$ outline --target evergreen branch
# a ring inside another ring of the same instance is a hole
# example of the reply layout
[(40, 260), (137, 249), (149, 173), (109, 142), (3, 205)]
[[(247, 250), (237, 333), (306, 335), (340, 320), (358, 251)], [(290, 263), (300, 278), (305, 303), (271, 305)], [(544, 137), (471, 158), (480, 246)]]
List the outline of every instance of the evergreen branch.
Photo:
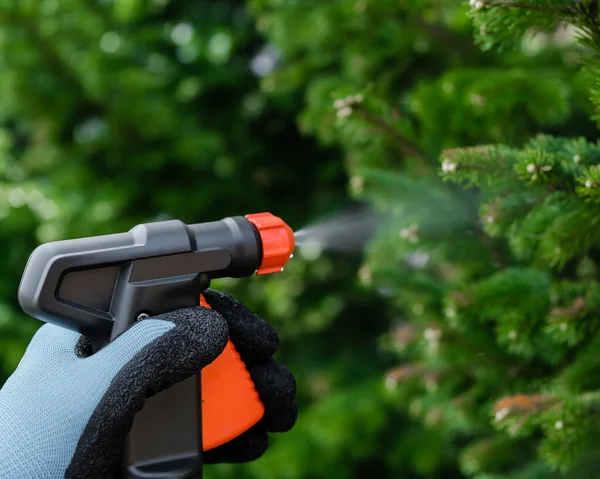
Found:
[(407, 381), (416, 378), (421, 378), (427, 373), (431, 371), (431, 368), (423, 364), (417, 363), (411, 363), (394, 367), (386, 372), (386, 382), (391, 382), (397, 385), (398, 383)]
[(509, 415), (527, 415), (537, 413), (560, 404), (559, 400), (556, 396), (541, 394), (528, 395), (522, 394), (516, 394), (518, 395), (504, 397), (497, 400), (493, 407), (497, 420), (502, 420)]
[(596, 391), (592, 391), (590, 392), (582, 393), (579, 398), (583, 404), (587, 406), (596, 413), (600, 413), (600, 392)]
[(586, 21), (586, 26), (591, 30), (590, 35), (591, 40), (598, 45), (600, 42), (600, 26), (598, 20), (598, 13), (597, 11), (598, 7), (597, 2), (593, 2), (593, 6), (591, 5), (587, 8), (583, 8), (583, 16)]
[(373, 114), (368, 109), (358, 106), (360, 107), (355, 107), (356, 111), (361, 114), (366, 121), (380, 128), (392, 137), (397, 141), (398, 149), (402, 156), (406, 156), (415, 157), (428, 162), (428, 156), (421, 147), (404, 136), (383, 119)]
[(512, 48), (516, 47), (524, 36), (533, 31), (552, 31), (566, 22), (578, 26), (583, 22), (582, 15), (582, 9), (574, 6), (572, 2), (560, 2), (493, 0), (479, 0), (472, 5), (471, 14), (474, 20), (477, 43), (485, 50), (489, 50), (494, 47), (501, 49), (507, 47)]
[[(516, 1), (496, 1), (490, 0), (485, 3), (485, 7), (489, 8), (496, 7), (504, 8), (511, 9), (509, 8), (524, 10), (528, 10), (547, 13), (549, 8), (548, 5), (542, 5), (531, 3), (527, 3)], [(555, 9), (559, 12), (573, 15), (577, 14), (577, 10), (571, 7), (565, 6), (556, 6)]]
[[(497, 400), (494, 405), (493, 410), (495, 414), (496, 421), (501, 422), (507, 419), (517, 420), (524, 419), (539, 415), (550, 410), (561, 410), (565, 408), (567, 404), (564, 398), (554, 394), (516, 394), (518, 395), (504, 397)], [(582, 393), (576, 397), (575, 401), (582, 405), (590, 413), (595, 415), (600, 413), (599, 397), (600, 393), (596, 391)]]
[[(473, 340), (446, 327), (442, 334), (442, 340), (439, 344), (443, 347), (444, 344), (453, 346), (456, 349), (468, 353), (473, 357), (477, 357), (479, 361), (486, 363), (491, 367), (498, 367), (506, 371), (509, 376), (513, 377), (520, 373), (525, 366), (522, 363), (514, 361), (511, 357), (504, 355), (499, 351), (494, 351), (482, 344), (481, 340)], [(460, 370), (462, 375), (469, 376), (474, 374), (473, 369), (469, 366), (463, 369), (455, 367), (454, 370)]]
[(583, 296), (578, 296), (570, 305), (562, 307), (555, 307), (551, 310), (549, 320), (550, 322), (567, 321), (571, 321), (589, 308)]
[(440, 47), (444, 48), (448, 52), (454, 52), (459, 49), (462, 55), (466, 55), (470, 58), (479, 54), (480, 50), (476, 48), (472, 42), (466, 42), (463, 37), (455, 35), (449, 30), (441, 25), (428, 23), (421, 17), (416, 17), (412, 19), (412, 23), (422, 30), (424, 33), (437, 41)]
[(489, 235), (482, 229), (479, 223), (478, 224), (477, 230), (478, 234), (478, 238), (480, 239), (490, 255), (494, 262), (502, 269), (507, 268), (508, 264), (505, 260), (502, 254), (498, 251)]

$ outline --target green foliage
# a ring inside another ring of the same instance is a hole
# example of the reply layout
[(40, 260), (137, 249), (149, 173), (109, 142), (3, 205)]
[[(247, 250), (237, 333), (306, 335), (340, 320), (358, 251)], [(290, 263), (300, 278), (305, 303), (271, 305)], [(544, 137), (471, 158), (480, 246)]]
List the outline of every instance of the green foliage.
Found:
[[(304, 109), (297, 118), (303, 131), (315, 135), (325, 146), (338, 145), (344, 155), (352, 195), (370, 202), (386, 220), (370, 246), (359, 276), (364, 288), (375, 288), (391, 308), (390, 330), (379, 339), (382, 352), (396, 355), (399, 364), (385, 375), (389, 395), (410, 416), (411, 430), (430, 431), (453, 455), (437, 457), (426, 471), (408, 463), (408, 472), (385, 457), (390, 476), (502, 478), (593, 477), (600, 465), (595, 402), (597, 391), (598, 284), (600, 152), (592, 105), (596, 104), (600, 35), (597, 2), (562, 0), (532, 1), (472, 0), (469, 9), (461, 2), (390, 2), (373, 0), (315, 3), (256, 0), (251, 3), (260, 29), (281, 49), (282, 65), (261, 86), (275, 96), (301, 87), (305, 95)], [(465, 39), (472, 33), (485, 55)]]
[[(524, 50), (536, 50), (547, 44), (556, 44), (565, 45), (577, 40), (578, 42), (571, 54), (573, 58), (582, 57), (582, 61), (593, 78), (597, 78), (599, 65), (596, 58), (600, 51), (600, 23), (598, 17), (598, 3), (592, 0), (525, 0), (515, 1), (493, 0), (473, 0), (471, 13), (476, 33), (475, 37), (478, 44), (485, 50), (510, 48), (520, 44)], [(600, 91), (595, 84), (590, 86), (591, 99), (597, 111), (600, 105)], [(600, 118), (597, 112), (593, 117), (597, 122)]]
[(591, 11), (593, 7), (593, 2), (575, 2), (571, 0), (525, 0), (521, 1), (485, 0), (473, 1), (469, 3), (473, 6), (472, 16), (478, 42), (483, 48), (487, 50), (497, 47), (513, 47), (519, 44), (527, 33), (554, 33), (564, 22), (568, 23), (580, 13)]

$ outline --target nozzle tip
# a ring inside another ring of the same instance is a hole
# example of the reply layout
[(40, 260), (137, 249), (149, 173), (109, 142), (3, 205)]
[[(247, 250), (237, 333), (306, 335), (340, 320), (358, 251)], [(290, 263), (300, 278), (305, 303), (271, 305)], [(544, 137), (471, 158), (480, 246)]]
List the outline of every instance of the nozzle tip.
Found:
[(292, 256), (295, 248), (295, 240), (293, 231), (283, 220), (269, 213), (254, 214), (246, 215), (246, 219), (254, 225), (259, 234), (262, 244), (262, 259), (257, 274), (258, 275), (280, 272)]

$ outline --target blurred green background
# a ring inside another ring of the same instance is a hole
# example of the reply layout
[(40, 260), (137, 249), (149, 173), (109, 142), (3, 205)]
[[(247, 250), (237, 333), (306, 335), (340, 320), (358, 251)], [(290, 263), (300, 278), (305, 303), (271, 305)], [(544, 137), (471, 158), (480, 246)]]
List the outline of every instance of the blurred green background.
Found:
[[(268, 211), (283, 217), (294, 229), (343, 208), (348, 202), (346, 174), (339, 149), (320, 146), (315, 139), (301, 133), (296, 118), (304, 100), (300, 87), (281, 94), (269, 94), (260, 81), (276, 60), (270, 43), (258, 30), (245, 1), (78, 1), (37, 0), (14, 3), (0, 2), (0, 235), (4, 256), (0, 285), (0, 385), (17, 365), (30, 338), (41, 323), (23, 316), (17, 302), (17, 287), (28, 256), (39, 242), (125, 231), (139, 223), (174, 218), (190, 223), (216, 220), (226, 216)], [(281, 478), (281, 468), (302, 471), (296, 463), (309, 463), (327, 443), (336, 456), (343, 452), (343, 437), (371, 428), (374, 398), (361, 398), (360, 388), (371, 390), (387, 363), (376, 350), (377, 335), (385, 329), (385, 316), (364, 322), (372, 307), (382, 309), (371, 293), (354, 289), (359, 257), (324, 257), (309, 262), (298, 255), (282, 277), (215, 282), (212, 286), (227, 289), (277, 327), (282, 343), (278, 359), (292, 367), (300, 385), (299, 399), (305, 415), (307, 405), (336, 393), (298, 425), (298, 434), (313, 436), (300, 448), (298, 438), (284, 441), (282, 452), (266, 460), (277, 465), (257, 468)], [(331, 411), (353, 408), (366, 409), (357, 419), (343, 413), (330, 417)], [(329, 470), (338, 463), (339, 457), (326, 460)], [(225, 467), (217, 474), (239, 475)]]
[[(269, 210), (296, 229), (341, 210), (353, 199), (368, 200), (376, 206), (397, 204), (389, 198), (408, 185), (422, 189), (419, 198), (426, 199), (431, 185), (411, 181), (386, 186), (386, 181), (405, 169), (416, 180), (432, 172), (442, 149), (487, 142), (518, 144), (539, 131), (596, 138), (596, 126), (589, 120), (588, 79), (579, 73), (580, 55), (571, 34), (524, 40), (518, 51), (483, 53), (474, 42), (467, 2), (412, 0), (101, 0), (24, 0), (0, 2), (0, 243), (4, 255), (0, 280), (0, 385), (15, 368), (39, 322), (23, 316), (16, 301), (19, 280), (29, 254), (39, 242), (126, 231), (138, 223), (173, 218), (192, 223)], [(396, 364), (399, 347), (417, 332), (397, 327), (404, 311), (420, 306), (414, 297), (395, 297), (413, 270), (404, 269), (378, 283), (372, 275), (399, 249), (396, 229), (366, 260), (361, 254), (296, 255), (282, 276), (220, 281), (213, 284), (232, 293), (276, 326), (282, 340), (277, 359), (289, 366), (297, 377), (300, 418), (293, 432), (274, 437), (267, 455), (252, 464), (207, 467), (206, 477), (274, 479), (465, 477), (481, 470), (458, 462), (459, 451), (478, 430), (457, 438), (439, 425), (439, 410), (419, 417), (422, 406), (395, 395), (385, 373)], [(362, 122), (344, 121), (347, 114), (334, 100), (357, 94), (370, 97)], [(453, 203), (413, 203), (415, 216), (432, 217)], [(369, 166), (385, 172), (370, 190), (360, 172)], [(412, 239), (410, 225), (403, 225), (399, 237)], [(455, 257), (456, 263), (468, 270), (471, 259)], [(426, 279), (410, 276), (417, 283)]]

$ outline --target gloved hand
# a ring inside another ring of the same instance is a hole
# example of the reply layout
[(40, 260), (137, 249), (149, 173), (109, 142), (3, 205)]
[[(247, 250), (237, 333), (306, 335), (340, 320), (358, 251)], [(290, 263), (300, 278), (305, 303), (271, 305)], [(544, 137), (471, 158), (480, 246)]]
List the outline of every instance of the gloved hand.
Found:
[(263, 454), (267, 446), (267, 431), (285, 431), (292, 427), (296, 419), (295, 384), (290, 372), (273, 361), (271, 357), (277, 346), (277, 335), (267, 323), (254, 315), (238, 302), (223, 294), (210, 291), (205, 295), (213, 309), (198, 307), (183, 309), (138, 322), (99, 352), (90, 356), (89, 343), (78, 334), (52, 325), (44, 325), (34, 337), (17, 369), (0, 391), (0, 479), (111, 478), (119, 460), (121, 446), (132, 425), (135, 413), (142, 408), (145, 399), (191, 376), (214, 360), (223, 351), (229, 334), (241, 357), (247, 364), (266, 411), (263, 420), (240, 437), (207, 453), (204, 463), (249, 461)]

